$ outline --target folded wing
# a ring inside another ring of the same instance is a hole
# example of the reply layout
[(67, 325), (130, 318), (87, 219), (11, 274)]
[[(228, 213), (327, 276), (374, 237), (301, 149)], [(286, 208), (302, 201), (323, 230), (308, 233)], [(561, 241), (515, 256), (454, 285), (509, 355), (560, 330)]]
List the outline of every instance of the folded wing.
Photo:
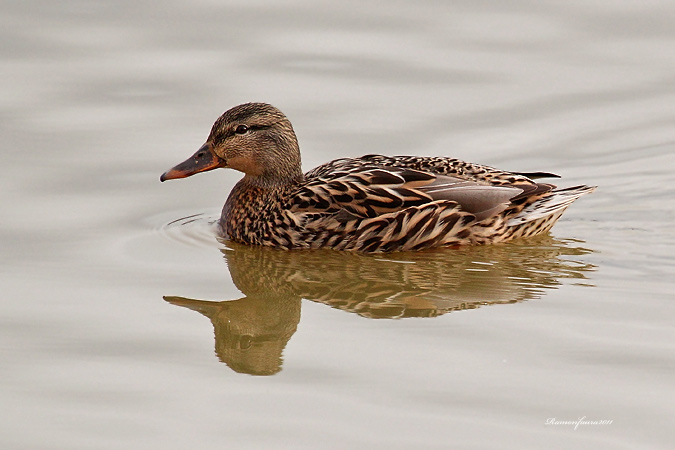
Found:
[(293, 197), (292, 211), (297, 214), (330, 214), (347, 220), (351, 218), (372, 218), (413, 207), (440, 201), (457, 203), (463, 211), (473, 214), (477, 222), (495, 215), (505, 210), (510, 204), (510, 200), (526, 192), (536, 190), (538, 185), (534, 183), (525, 185), (503, 186), (496, 186), (446, 175), (442, 175), (406, 168), (373, 166), (365, 167), (361, 166), (357, 169), (333, 172), (328, 176), (319, 177), (306, 183)]

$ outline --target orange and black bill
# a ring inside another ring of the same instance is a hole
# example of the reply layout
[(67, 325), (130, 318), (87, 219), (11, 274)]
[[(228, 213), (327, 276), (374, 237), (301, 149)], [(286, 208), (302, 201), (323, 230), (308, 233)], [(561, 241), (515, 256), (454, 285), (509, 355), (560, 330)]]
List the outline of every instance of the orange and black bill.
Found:
[(160, 181), (162, 181), (188, 177), (197, 173), (212, 170), (221, 167), (225, 167), (226, 162), (213, 153), (210, 145), (206, 143), (192, 156), (185, 161), (177, 165), (160, 176)]

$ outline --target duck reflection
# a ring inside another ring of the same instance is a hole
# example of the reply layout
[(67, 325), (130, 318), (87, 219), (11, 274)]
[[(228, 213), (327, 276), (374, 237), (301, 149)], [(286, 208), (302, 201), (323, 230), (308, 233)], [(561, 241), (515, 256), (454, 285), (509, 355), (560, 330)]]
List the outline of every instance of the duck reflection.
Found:
[(301, 299), (307, 299), (368, 318), (393, 319), (416, 317), (434, 317), (453, 311), (476, 308), (485, 305), (513, 303), (540, 297), (545, 290), (559, 286), (562, 279), (571, 278), (583, 281), (594, 266), (581, 261), (579, 256), (592, 252), (582, 247), (580, 241), (560, 241), (547, 235), (521, 242), (421, 252), (373, 255), (327, 250), (288, 251), (269, 248), (244, 246), (226, 242), (227, 247), (222, 249), (233, 281), (245, 297), (235, 300), (216, 302), (176, 297), (164, 297), (168, 302), (200, 312), (211, 320), (215, 330), (216, 352), (220, 360), (237, 372), (259, 375), (271, 375), (281, 370), (283, 350), (296, 329), (300, 319)]

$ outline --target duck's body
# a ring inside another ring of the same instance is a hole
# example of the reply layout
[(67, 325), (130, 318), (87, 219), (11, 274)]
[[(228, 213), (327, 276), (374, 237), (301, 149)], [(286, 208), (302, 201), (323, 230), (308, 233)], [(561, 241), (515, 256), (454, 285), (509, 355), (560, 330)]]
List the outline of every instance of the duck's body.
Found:
[(318, 167), (303, 175), (300, 169), (300, 153), (291, 124), (281, 112), (268, 104), (253, 103), (238, 106), (228, 111), (215, 123), (207, 142), (194, 156), (163, 175), (162, 180), (183, 177), (219, 167), (232, 167), (247, 174), (233, 189), (223, 209), (220, 224), (223, 234), (236, 242), (285, 248), (328, 248), (372, 252), (418, 250), (437, 247), (493, 243), (540, 234), (549, 230), (570, 204), (580, 196), (595, 189), (587, 186), (559, 189), (550, 184), (538, 183), (532, 179), (556, 176), (548, 173), (517, 174), (449, 158), (369, 155), (352, 159), (338, 159)]

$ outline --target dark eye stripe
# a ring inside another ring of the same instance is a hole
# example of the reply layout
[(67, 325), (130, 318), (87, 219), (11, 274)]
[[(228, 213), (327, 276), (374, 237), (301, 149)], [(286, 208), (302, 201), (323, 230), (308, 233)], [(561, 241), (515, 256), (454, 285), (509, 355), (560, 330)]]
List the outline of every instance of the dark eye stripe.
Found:
[(271, 128), (271, 125), (254, 125), (248, 126), (243, 124), (238, 126), (237, 126), (233, 132), (229, 132), (232, 134), (237, 134), (242, 135), (248, 132), (249, 131), (255, 131), (260, 130), (267, 129)]

